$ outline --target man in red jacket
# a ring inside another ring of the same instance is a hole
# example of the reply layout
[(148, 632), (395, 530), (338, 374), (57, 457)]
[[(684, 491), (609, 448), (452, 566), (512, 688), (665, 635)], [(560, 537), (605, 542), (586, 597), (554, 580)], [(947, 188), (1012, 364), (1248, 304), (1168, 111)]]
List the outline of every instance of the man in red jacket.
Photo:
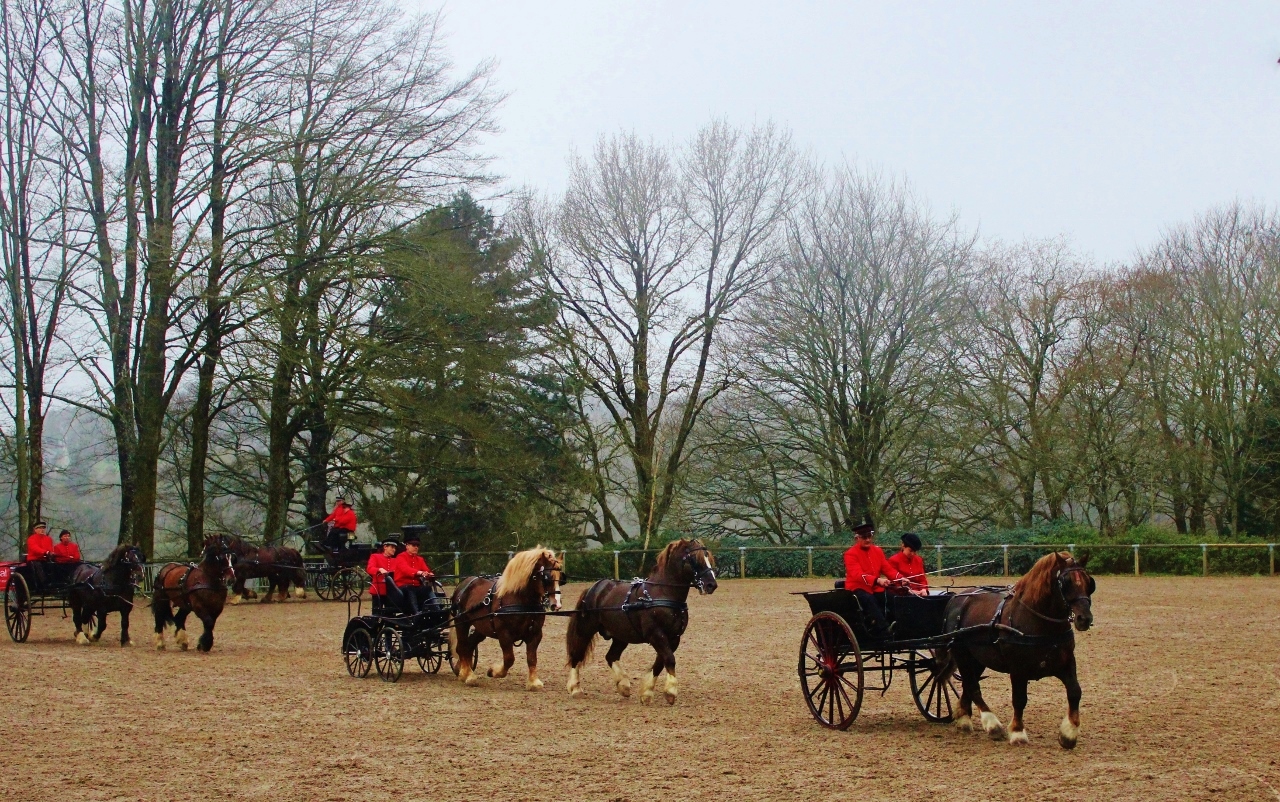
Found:
[(864, 612), (870, 619), (872, 634), (881, 637), (888, 636), (890, 628), (884, 615), (884, 589), (893, 583), (902, 583), (902, 575), (889, 562), (880, 548), (874, 545), (875, 528), (872, 522), (868, 521), (854, 528), (855, 541), (852, 547), (845, 552), (844, 558), (846, 570), (845, 587), (856, 595)]
[(355, 530), (358, 524), (354, 508), (347, 504), (343, 497), (337, 497), (333, 512), (322, 521), (329, 525), (326, 541), (328, 547), (335, 550), (347, 547), (349, 537)]
[(64, 529), (60, 532), (59, 539), (59, 543), (52, 546), (52, 552), (54, 556), (55, 562), (63, 564), (70, 563), (77, 563), (82, 561), (81, 553), (77, 544), (72, 541), (72, 537), (69, 530)]
[(381, 551), (372, 553), (366, 567), (366, 571), (371, 577), (370, 593), (375, 611), (381, 611), (385, 605), (387, 593), (386, 576), (394, 574), (394, 565), (397, 543), (392, 540), (386, 540), (381, 545)]
[(54, 559), (52, 540), (47, 532), (48, 527), (46, 522), (38, 521), (28, 539), (26, 559), (28, 566), (27, 577), (32, 581), (33, 589), (43, 589), (48, 575), (45, 569), (45, 565)]
[(425, 560), (419, 554), (420, 539), (411, 536), (405, 539), (405, 550), (394, 559), (392, 578), (394, 585), (404, 596), (412, 613), (421, 613), (423, 600), (429, 603), (436, 597), (430, 581), (435, 577)]
[(922, 544), (919, 536), (914, 533), (908, 532), (901, 536), (902, 549), (889, 559), (889, 563), (906, 579), (906, 589), (917, 596), (926, 596), (929, 588), (923, 560), (919, 554)]

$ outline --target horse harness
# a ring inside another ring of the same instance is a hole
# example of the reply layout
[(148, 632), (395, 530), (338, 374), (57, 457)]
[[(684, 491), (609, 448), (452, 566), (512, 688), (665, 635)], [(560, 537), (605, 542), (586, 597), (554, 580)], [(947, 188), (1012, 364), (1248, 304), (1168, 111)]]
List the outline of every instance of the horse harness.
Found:
[[(997, 645), (1051, 647), (1075, 640), (1070, 624), (1076, 619), (1070, 603), (1081, 599), (1066, 600), (1064, 587), (1066, 578), (1072, 574), (1086, 571), (1081, 565), (1072, 565), (1060, 571), (1053, 584), (1057, 597), (1070, 612), (1066, 618), (1060, 618), (1046, 615), (1031, 607), (1016, 596), (1014, 590), (1005, 590), (999, 603), (989, 623), (976, 625), (955, 631), (952, 635), (972, 634), (979, 630), (996, 632), (992, 644)], [(1024, 609), (1046, 622), (1067, 625), (1065, 631), (1047, 635), (1028, 635), (1016, 628), (1003, 622), (1005, 607), (1011, 600), (1016, 602)]]

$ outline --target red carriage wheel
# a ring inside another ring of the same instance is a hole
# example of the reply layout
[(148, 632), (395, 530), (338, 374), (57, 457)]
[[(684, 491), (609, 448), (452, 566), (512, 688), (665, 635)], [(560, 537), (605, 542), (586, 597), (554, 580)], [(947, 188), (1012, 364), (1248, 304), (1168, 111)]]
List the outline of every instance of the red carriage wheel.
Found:
[(936, 651), (929, 653), (915, 651), (912, 655), (908, 664), (911, 689), (917, 708), (928, 721), (936, 723), (950, 723), (959, 707), (961, 691), (961, 679), (953, 658)]
[(813, 616), (806, 627), (802, 639), (798, 663), (798, 672), (806, 703), (815, 720), (826, 727), (842, 730), (847, 729), (858, 716), (863, 696), (863, 666), (862, 657), (854, 634), (843, 618), (833, 612), (822, 612)]

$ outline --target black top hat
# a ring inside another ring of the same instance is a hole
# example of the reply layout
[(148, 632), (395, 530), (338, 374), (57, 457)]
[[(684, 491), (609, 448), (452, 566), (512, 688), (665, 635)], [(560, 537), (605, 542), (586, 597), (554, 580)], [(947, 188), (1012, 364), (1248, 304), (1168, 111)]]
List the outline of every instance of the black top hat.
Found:
[(901, 542), (906, 546), (918, 552), (922, 547), (922, 542), (919, 536), (912, 532), (906, 532), (901, 537)]
[(420, 538), (415, 535), (409, 535), (404, 538), (404, 543), (407, 547), (407, 545), (420, 545)]
[(853, 531), (856, 537), (872, 537), (875, 533), (875, 527), (872, 521), (868, 518), (858, 525), (854, 527)]

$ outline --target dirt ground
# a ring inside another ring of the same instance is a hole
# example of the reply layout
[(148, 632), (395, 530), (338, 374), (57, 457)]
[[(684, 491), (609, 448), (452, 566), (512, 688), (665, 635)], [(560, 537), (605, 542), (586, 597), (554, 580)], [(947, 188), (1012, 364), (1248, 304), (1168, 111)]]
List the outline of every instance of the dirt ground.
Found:
[[(678, 654), (679, 702), (648, 707), (613, 694), (600, 648), (577, 701), (564, 692), (563, 619), (549, 620), (540, 669), (546, 690), (527, 693), (522, 652), (510, 677), (464, 688), (447, 670), (425, 677), (413, 663), (397, 685), (348, 677), (338, 652), (346, 605), (311, 601), (229, 607), (219, 622), (212, 654), (151, 650), (151, 626), (142, 608), (134, 618), (135, 649), (120, 649), (115, 615), (101, 644), (77, 646), (68, 621), (36, 618), (28, 644), (0, 643), (0, 673), (7, 689), (0, 749), (0, 798), (11, 800), (386, 800), (390, 799), (591, 800), (842, 798), (864, 800), (1162, 800), (1167, 799), (1280, 800), (1280, 580), (1261, 578), (1101, 578), (1095, 598), (1096, 627), (1078, 637), (1083, 725), (1078, 748), (1067, 753), (1055, 741), (1066, 698), (1054, 679), (1032, 684), (1027, 720), (1031, 744), (1019, 748), (923, 721), (901, 680), (884, 698), (870, 694), (849, 732), (826, 731), (810, 718), (797, 687), (796, 655), (808, 608), (788, 592), (825, 586), (826, 580), (726, 580), (714, 596), (691, 598), (690, 627)], [(1006, 723), (1011, 712), (1007, 680), (995, 676), (983, 683), (987, 699)], [(653, 657), (648, 647), (631, 647), (622, 664), (636, 678)], [(486, 661), (497, 653), (488, 641), (480, 648)]]

